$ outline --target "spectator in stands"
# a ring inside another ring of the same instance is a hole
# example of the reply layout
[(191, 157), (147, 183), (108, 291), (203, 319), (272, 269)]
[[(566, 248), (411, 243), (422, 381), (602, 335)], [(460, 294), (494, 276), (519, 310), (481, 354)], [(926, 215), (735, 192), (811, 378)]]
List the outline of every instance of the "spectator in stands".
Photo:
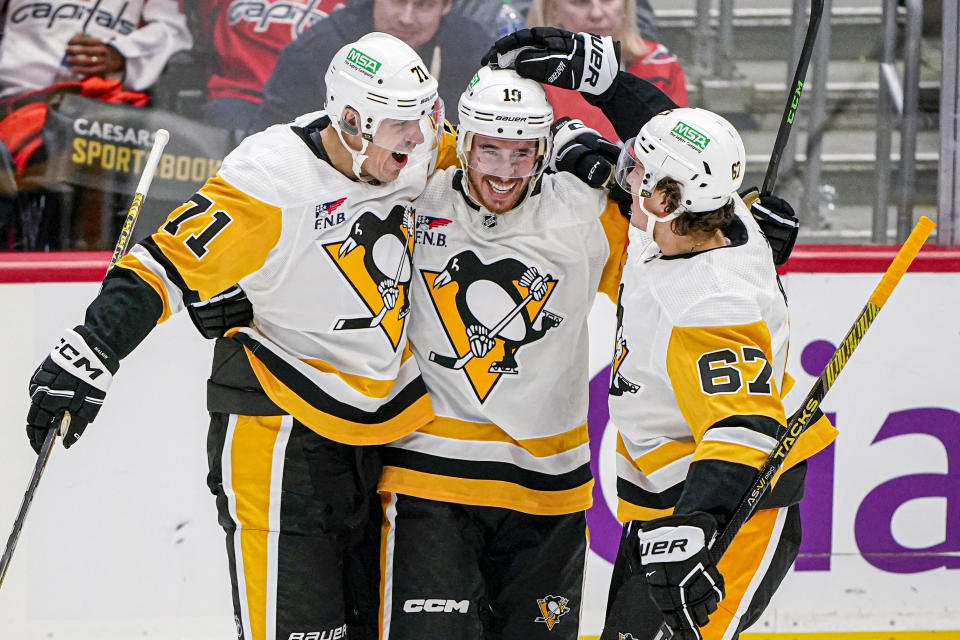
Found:
[[(647, 80), (659, 88), (681, 107), (689, 105), (683, 70), (677, 58), (663, 45), (640, 36), (637, 27), (637, 0), (532, 0), (527, 16), (527, 27), (554, 26), (576, 32), (582, 31), (613, 37), (622, 43), (622, 67), (630, 73)], [(556, 118), (567, 116), (580, 119), (588, 126), (597, 130), (606, 138), (615, 142), (618, 138), (612, 126), (599, 109), (590, 105), (579, 93), (545, 85), (548, 98), (553, 105)]]
[(447, 119), (454, 119), (459, 96), (476, 71), (476, 64), (489, 47), (492, 39), (484, 27), (451, 10), (451, 0), (351, 0), (345, 8), (333, 12), (330, 17), (310, 28), (282, 51), (275, 69), (264, 89), (264, 100), (251, 128), (257, 131), (270, 125), (291, 120), (298, 115), (323, 108), (325, 92), (324, 71), (335, 52), (346, 43), (357, 40), (366, 32), (379, 31), (391, 34), (415, 49), (439, 81), (439, 94), (447, 106)]
[(329, 15), (335, 9), (345, 6), (345, 0), (260, 0), (253, 2), (246, 0), (200, 0), (199, 31), (210, 36), (204, 56), (209, 70), (207, 81), (207, 102), (203, 108), (203, 116), (208, 123), (231, 129), (249, 129), (263, 97), (263, 88), (274, 68), (281, 50), (309, 28)]
[(91, 77), (115, 78), (122, 81), (124, 88), (139, 91), (149, 89), (157, 80), (165, 64), (174, 53), (192, 47), (192, 41), (179, 0), (98, 0), (94, 3), (81, 4), (73, 0), (47, 0), (41, 4), (31, 0), (7, 0), (0, 46), (0, 98), (9, 98), (44, 88), (55, 83), (81, 81)]

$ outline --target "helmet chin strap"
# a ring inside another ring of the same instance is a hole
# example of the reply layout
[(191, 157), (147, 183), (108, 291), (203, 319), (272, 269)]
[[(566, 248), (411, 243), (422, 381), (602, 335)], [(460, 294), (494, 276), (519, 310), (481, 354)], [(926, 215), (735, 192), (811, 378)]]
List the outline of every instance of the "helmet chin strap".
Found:
[(375, 179), (371, 177), (364, 177), (361, 175), (362, 169), (362, 164), (369, 156), (365, 153), (370, 142), (361, 136), (361, 149), (358, 151), (353, 149), (344, 138), (340, 125), (334, 128), (341, 142), (351, 155), (352, 159), (352, 170), (358, 180), (365, 182), (369, 182)]
[(646, 216), (646, 222), (644, 226), (641, 230), (647, 233), (655, 240), (654, 233), (656, 223), (665, 223), (673, 220), (683, 213), (683, 209), (679, 209), (663, 217), (659, 217), (651, 213), (644, 205), (645, 198), (638, 198), (638, 205), (640, 209)]

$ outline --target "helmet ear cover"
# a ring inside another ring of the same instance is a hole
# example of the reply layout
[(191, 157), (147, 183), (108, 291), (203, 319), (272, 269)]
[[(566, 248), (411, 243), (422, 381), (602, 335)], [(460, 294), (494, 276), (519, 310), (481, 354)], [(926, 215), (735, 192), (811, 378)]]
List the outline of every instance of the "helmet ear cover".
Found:
[(345, 115), (348, 109), (352, 111), (356, 114), (357, 120), (359, 120), (359, 113), (351, 107), (347, 106), (344, 109), (339, 118), (339, 126), (343, 133), (352, 136), (360, 135), (359, 127), (358, 126), (347, 121)]

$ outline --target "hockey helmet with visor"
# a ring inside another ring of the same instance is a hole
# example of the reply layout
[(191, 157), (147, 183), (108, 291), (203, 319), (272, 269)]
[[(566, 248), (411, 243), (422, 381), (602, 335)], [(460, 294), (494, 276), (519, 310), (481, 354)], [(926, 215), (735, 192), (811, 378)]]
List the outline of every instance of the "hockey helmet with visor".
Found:
[[(444, 116), (443, 104), (438, 94), (438, 84), (416, 52), (402, 41), (388, 34), (373, 32), (341, 48), (330, 63), (325, 77), (326, 91), (326, 110), (341, 141), (352, 156), (352, 170), (358, 179), (368, 179), (362, 174), (364, 161), (369, 157), (372, 145), (391, 154), (398, 168), (435, 161), (442, 133)], [(344, 135), (360, 137), (360, 148), (356, 149), (344, 139)], [(352, 122), (347, 119), (347, 108), (357, 113)]]

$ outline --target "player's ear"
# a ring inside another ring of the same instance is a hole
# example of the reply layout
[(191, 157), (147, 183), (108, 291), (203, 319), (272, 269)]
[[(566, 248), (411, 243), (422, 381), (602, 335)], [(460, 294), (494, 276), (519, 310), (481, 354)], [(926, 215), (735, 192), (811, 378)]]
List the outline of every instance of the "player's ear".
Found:
[(447, 15), (450, 11), (452, 7), (452, 0), (444, 0), (443, 7), (441, 14), (441, 16), (443, 16)]

